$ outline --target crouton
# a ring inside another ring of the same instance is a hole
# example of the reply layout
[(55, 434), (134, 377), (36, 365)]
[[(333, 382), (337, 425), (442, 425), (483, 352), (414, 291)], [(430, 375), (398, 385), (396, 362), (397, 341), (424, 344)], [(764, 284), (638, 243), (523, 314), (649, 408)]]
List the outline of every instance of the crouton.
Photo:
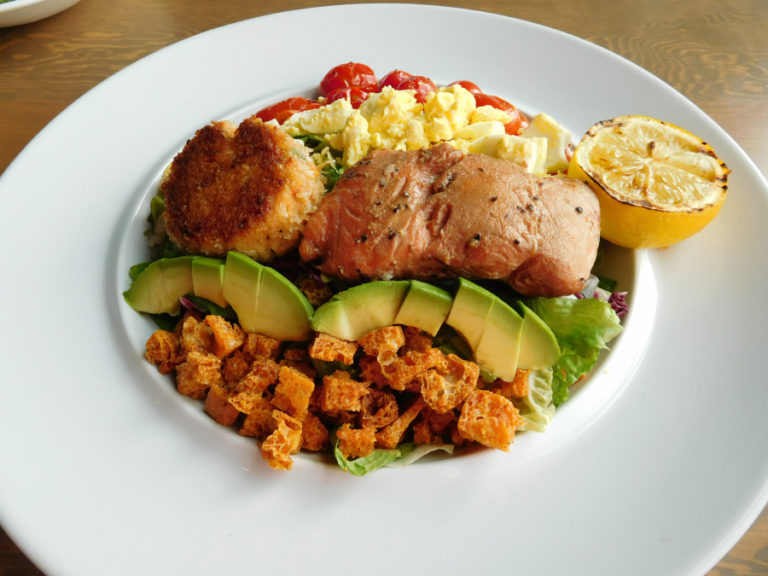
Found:
[(247, 352), (242, 349), (238, 349), (222, 360), (221, 372), (224, 381), (229, 384), (235, 383), (242, 379), (250, 370), (253, 359)]
[(402, 327), (398, 325), (393, 325), (371, 331), (361, 337), (358, 341), (367, 355), (376, 357), (379, 362), (382, 366), (394, 361), (397, 357), (398, 351), (405, 343), (405, 336)]
[(476, 390), (464, 401), (458, 423), (458, 430), (461, 436), (491, 448), (507, 451), (514, 438), (515, 431), (523, 422), (516, 408), (510, 400), (498, 394), (485, 390)]
[(340, 362), (346, 365), (352, 365), (358, 347), (358, 343), (344, 340), (322, 333), (317, 333), (309, 348), (309, 355), (313, 358), (328, 362)]
[(440, 444), (446, 442), (450, 442), (451, 431), (456, 428), (458, 416), (453, 410), (442, 413), (437, 413), (427, 405), (420, 413), (418, 418), (413, 424), (414, 442), (417, 444)]
[(476, 363), (464, 360), (453, 354), (449, 354), (444, 357), (446, 361), (440, 366), (426, 371), (418, 376), (422, 396), (428, 406), (438, 413), (443, 413), (459, 406), (476, 387), (479, 376), (479, 369)]
[(403, 348), (407, 350), (426, 352), (433, 347), (433, 340), (431, 336), (418, 328), (407, 326), (403, 329), (405, 340)]
[(418, 376), (434, 368), (442, 366), (446, 361), (443, 354), (439, 349), (431, 348), (424, 352), (412, 350), (406, 352), (391, 363), (379, 366), (387, 384), (391, 388), (398, 391), (409, 390), (420, 391), (421, 383), (417, 380)]
[(362, 399), (368, 392), (368, 387), (367, 383), (357, 381), (352, 378), (349, 373), (341, 370), (337, 370), (332, 374), (324, 377), (319, 399), (320, 408), (324, 412), (331, 413), (343, 411), (359, 412), (362, 408)]
[(262, 442), (261, 453), (271, 467), (278, 470), (291, 470), (293, 462), (290, 456), (300, 451), (302, 440), (302, 422), (279, 410), (274, 410), (272, 416), (276, 424), (276, 429)]
[(369, 455), (374, 449), (376, 441), (376, 429), (370, 426), (359, 429), (352, 429), (349, 424), (344, 424), (335, 432), (339, 441), (338, 448), (345, 458), (353, 459)]
[(187, 353), (186, 361), (176, 367), (176, 381), (178, 393), (197, 399), (203, 399), (211, 385), (219, 383), (221, 379), (220, 368), (221, 360), (213, 354), (195, 351)]
[(408, 428), (414, 420), (424, 408), (425, 404), (422, 398), (418, 398), (414, 403), (393, 422), (376, 433), (376, 446), (381, 448), (390, 449), (394, 449), (402, 440)]
[(230, 403), (243, 413), (248, 414), (253, 410), (256, 402), (262, 395), (266, 389), (277, 381), (280, 368), (276, 362), (267, 358), (256, 358), (251, 365), (251, 370), (237, 383), (228, 399)]
[(222, 317), (217, 315), (209, 315), (205, 317), (204, 322), (211, 330), (213, 337), (213, 353), (220, 358), (226, 357), (243, 345), (245, 338), (245, 333), (239, 325), (230, 323)]
[(492, 385), (492, 390), (497, 393), (511, 400), (521, 398), (527, 397), (529, 392), (529, 370), (518, 369), (512, 381), (504, 381), (500, 379), (495, 380)]
[(381, 428), (390, 424), (399, 416), (399, 408), (394, 394), (380, 389), (371, 388), (362, 400), (361, 425), (367, 427)]
[(146, 359), (155, 366), (161, 374), (170, 374), (182, 360), (179, 338), (174, 333), (163, 330), (156, 330), (147, 341), (145, 355)]
[(329, 439), (330, 435), (328, 430), (317, 415), (309, 412), (305, 418), (302, 425), (302, 449), (310, 451), (322, 451), (328, 447)]
[(243, 346), (243, 350), (252, 359), (257, 357), (268, 358), (275, 360), (279, 357), (282, 344), (280, 340), (264, 335), (256, 333), (247, 333), (245, 339)]
[(294, 368), (302, 373), (309, 378), (314, 379), (316, 375), (316, 372), (309, 354), (305, 348), (287, 348), (284, 353), (282, 358), (279, 362), (281, 366), (288, 366)]
[(242, 436), (253, 437), (261, 441), (267, 438), (275, 429), (277, 425), (273, 417), (273, 409), (269, 400), (259, 397), (253, 401), (251, 408), (238, 432)]
[(209, 326), (203, 322), (199, 321), (195, 316), (188, 314), (183, 319), (181, 323), (181, 332), (180, 336), (181, 346), (183, 353), (187, 354), (191, 352), (212, 352), (214, 340), (213, 334)]
[(218, 423), (225, 426), (230, 426), (234, 424), (240, 413), (228, 400), (229, 390), (218, 383), (213, 383), (206, 396), (205, 403), (205, 411)]
[(300, 420), (304, 420), (307, 414), (310, 400), (314, 387), (314, 381), (295, 368), (287, 366), (281, 366), (279, 372), (278, 381), (272, 401), (272, 405), (276, 408)]

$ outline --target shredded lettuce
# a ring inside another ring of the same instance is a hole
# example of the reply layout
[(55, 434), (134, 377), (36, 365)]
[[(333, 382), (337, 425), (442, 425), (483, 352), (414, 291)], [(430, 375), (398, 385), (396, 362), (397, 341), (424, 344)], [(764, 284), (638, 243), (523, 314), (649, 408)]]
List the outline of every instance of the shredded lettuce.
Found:
[(454, 446), (450, 444), (429, 444), (417, 445), (413, 443), (402, 443), (395, 449), (390, 450), (384, 449), (375, 449), (371, 454), (351, 460), (346, 458), (339, 448), (339, 442), (334, 433), (334, 456), (337, 463), (344, 470), (356, 476), (361, 476), (386, 466), (401, 467), (408, 465), (433, 452), (440, 450), (453, 455)]
[(552, 387), (553, 373), (551, 368), (541, 370), (531, 371), (528, 376), (528, 395), (522, 399), (522, 405), (520, 409), (520, 416), (525, 420), (521, 430), (530, 430), (543, 433), (555, 414), (555, 406), (553, 402), (553, 391)]
[(561, 350), (561, 356), (553, 368), (552, 388), (554, 405), (558, 406), (568, 399), (570, 386), (582, 376), (590, 371), (597, 361), (601, 350), (607, 348), (607, 344), (622, 331), (620, 319), (608, 303), (592, 298), (538, 298), (530, 300), (528, 304), (553, 331)]
[(437, 451), (442, 451), (452, 455), (454, 452), (454, 444), (416, 444), (411, 442), (398, 445), (398, 449), (400, 452), (400, 456), (387, 466), (394, 467), (403, 467), (411, 464), (427, 455)]

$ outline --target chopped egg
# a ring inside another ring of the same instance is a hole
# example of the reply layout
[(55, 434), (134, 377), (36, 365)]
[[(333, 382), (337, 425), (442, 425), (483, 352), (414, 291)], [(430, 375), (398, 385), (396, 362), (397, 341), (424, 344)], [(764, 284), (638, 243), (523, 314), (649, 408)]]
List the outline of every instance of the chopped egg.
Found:
[(476, 123), (488, 121), (495, 121), (506, 124), (513, 120), (512, 116), (503, 111), (488, 105), (476, 107), (470, 117), (470, 123)]
[(470, 124), (470, 116), (476, 107), (474, 96), (464, 88), (459, 85), (452, 86), (439, 88), (428, 96), (424, 106), (424, 113), (427, 136), (431, 142), (447, 141), (454, 138), (456, 131)]
[(466, 153), (480, 153), (522, 164), (530, 173), (541, 174), (566, 168), (565, 149), (571, 134), (549, 116), (541, 114), (535, 117), (528, 128), (519, 136), (505, 134), (505, 125), (513, 119), (505, 112), (489, 106), (476, 107), (474, 95), (459, 85), (438, 88), (428, 96), (424, 104), (417, 102), (414, 90), (397, 90), (386, 86), (381, 92), (369, 94), (356, 111), (348, 100), (341, 99), (315, 109), (296, 113), (282, 124), (283, 129), (292, 136), (312, 134), (320, 137), (330, 146), (315, 157), (317, 163), (327, 163), (333, 158), (345, 168), (359, 162), (373, 149), (414, 150), (426, 148), (439, 142), (446, 142)]
[(482, 137), (470, 143), (468, 147), (469, 153), (484, 154), (489, 156), (519, 163), (525, 167), (528, 172), (539, 175), (544, 174), (544, 162), (546, 157), (547, 141), (544, 137), (526, 138), (505, 134), (495, 134)]
[(317, 135), (341, 132), (345, 128), (348, 118), (354, 112), (349, 100), (341, 99), (321, 107), (296, 113), (289, 117), (282, 125), (283, 129), (291, 136), (311, 134)]
[(566, 157), (565, 152), (566, 148), (571, 141), (571, 133), (557, 122), (551, 116), (541, 113), (534, 117), (529, 125), (521, 134), (522, 137), (527, 138), (544, 137), (547, 141), (547, 151), (544, 163), (544, 170), (551, 173), (568, 170), (569, 161)]

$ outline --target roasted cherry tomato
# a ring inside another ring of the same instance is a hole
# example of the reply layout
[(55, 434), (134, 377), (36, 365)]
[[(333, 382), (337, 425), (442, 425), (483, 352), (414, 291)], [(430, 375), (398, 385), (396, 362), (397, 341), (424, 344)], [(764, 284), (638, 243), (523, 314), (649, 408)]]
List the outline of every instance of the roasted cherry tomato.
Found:
[(496, 96), (481, 93), (474, 95), (477, 106), (489, 105), (506, 113), (513, 118), (509, 123), (505, 124), (505, 132), (508, 134), (517, 135), (528, 126), (528, 122), (524, 115), (513, 105), (505, 100)]
[(320, 104), (317, 101), (302, 97), (292, 97), (264, 108), (255, 114), (255, 116), (265, 122), (275, 119), (281, 124), (295, 113), (312, 109), (319, 108)]
[(414, 90), (416, 100), (421, 103), (425, 102), (428, 95), (437, 89), (435, 83), (429, 78), (422, 76), (415, 76), (401, 70), (394, 70), (381, 79), (379, 83), (379, 91), (386, 86), (390, 86), (396, 90)]
[(379, 80), (378, 89), (380, 92), (384, 87), (389, 86), (395, 89), (404, 81), (408, 79), (412, 76), (411, 74), (402, 70), (394, 69)]
[(336, 90), (330, 93), (326, 97), (326, 104), (329, 104), (337, 100), (344, 99), (349, 99), (352, 106), (355, 109), (359, 108), (362, 103), (367, 97), (369, 93), (362, 90), (356, 87), (349, 87)]
[(378, 88), (378, 84), (373, 70), (368, 65), (352, 62), (333, 67), (320, 82), (319, 89), (320, 96), (325, 96), (340, 89), (353, 87), (358, 88), (364, 92), (376, 92)]
[(482, 94), (482, 90), (475, 84), (469, 81), (464, 80), (460, 80), (451, 83), (450, 86), (456, 85), (460, 85), (474, 95)]
[(423, 103), (426, 101), (428, 95), (436, 90), (437, 88), (434, 82), (429, 78), (422, 76), (411, 76), (411, 77), (401, 82), (399, 86), (395, 89), (402, 90), (415, 90), (415, 98), (418, 102)]

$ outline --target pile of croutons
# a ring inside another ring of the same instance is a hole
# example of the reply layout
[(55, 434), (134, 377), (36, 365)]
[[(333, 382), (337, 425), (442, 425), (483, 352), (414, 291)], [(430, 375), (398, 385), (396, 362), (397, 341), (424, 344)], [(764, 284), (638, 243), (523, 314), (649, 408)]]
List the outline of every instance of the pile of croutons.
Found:
[(528, 394), (528, 375), (520, 370), (513, 382), (484, 383), (476, 364), (434, 347), (431, 336), (416, 329), (394, 325), (370, 332), (354, 343), (317, 332), (311, 342), (300, 347), (258, 334), (244, 332), (238, 325), (216, 315), (202, 316), (187, 312), (173, 331), (156, 330), (146, 342), (146, 357), (162, 374), (174, 374), (179, 393), (204, 401), (206, 412), (217, 422), (259, 441), (262, 455), (274, 469), (292, 469), (292, 456), (300, 451), (329, 451), (333, 431), (342, 454), (349, 460), (369, 455), (376, 448), (392, 449), (402, 442), (463, 445), (473, 443), (506, 451), (522, 421), (514, 402)]

